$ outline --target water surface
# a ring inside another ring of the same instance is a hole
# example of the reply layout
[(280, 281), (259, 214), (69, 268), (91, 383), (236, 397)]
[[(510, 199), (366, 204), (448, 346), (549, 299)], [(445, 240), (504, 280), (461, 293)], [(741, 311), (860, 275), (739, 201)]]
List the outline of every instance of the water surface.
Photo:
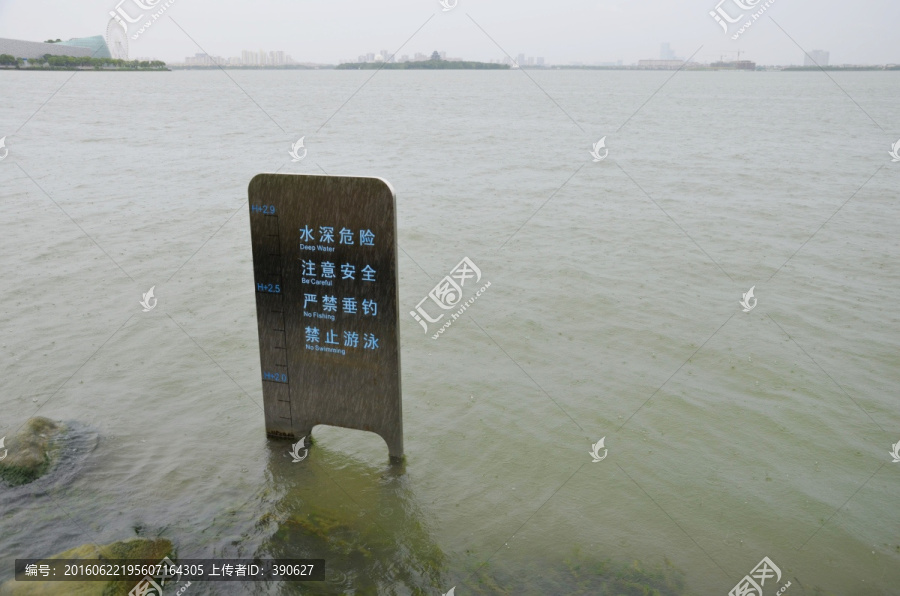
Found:
[[(886, 155), (900, 119), (896, 73), (773, 73), (531, 72), (429, 72), (330, 72), (183, 72), (153, 73), (0, 73), (4, 107), (0, 121), (11, 154), (0, 163), (0, 349), (0, 435), (11, 436), (33, 414), (71, 422), (82, 450), (61, 461), (62, 470), (25, 488), (3, 489), (0, 580), (10, 578), (13, 558), (46, 556), (88, 542), (106, 543), (137, 535), (171, 539), (180, 557), (323, 556), (331, 568), (328, 584), (308, 587), (321, 593), (445, 593), (593, 593), (623, 565), (677, 569), (666, 593), (725, 594), (766, 555), (781, 568), (789, 593), (896, 594), (900, 579), (900, 464), (891, 464), (890, 445), (900, 439), (896, 389), (900, 383), (898, 195), (900, 168)], [(265, 439), (246, 190), (253, 174), (273, 172), (382, 176), (397, 190), (406, 466), (392, 470), (382, 440), (366, 433), (318, 426), (309, 459), (292, 465), (287, 444)], [(406, 313), (466, 255), (478, 264), (492, 287), (436, 341)], [(192, 593), (296, 593), (296, 585), (194, 584)], [(610, 157), (594, 164), (588, 150), (605, 135)], [(308, 157), (293, 164), (287, 150), (304, 134)], [(145, 314), (137, 301), (153, 285), (159, 306)], [(603, 436), (610, 455), (596, 464), (587, 452)], [(753, 285), (759, 306), (744, 314), (738, 300)]]

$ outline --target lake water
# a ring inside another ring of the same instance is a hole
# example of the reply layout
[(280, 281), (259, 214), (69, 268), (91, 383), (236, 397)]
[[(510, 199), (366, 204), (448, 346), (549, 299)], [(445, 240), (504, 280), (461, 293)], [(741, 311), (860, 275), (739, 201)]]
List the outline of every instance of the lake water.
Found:
[[(305, 593), (334, 594), (508, 594), (632, 593), (629, 582), (655, 585), (665, 594), (726, 594), (766, 556), (783, 576), (766, 582), (763, 593), (809, 594), (900, 595), (900, 467), (888, 453), (900, 436), (900, 322), (895, 305), (900, 291), (900, 165), (886, 155), (900, 133), (898, 73), (592, 72), (182, 71), (167, 73), (0, 73), (0, 129), (10, 153), (0, 164), (0, 346), (0, 434), (9, 437), (34, 414), (68, 423), (70, 445), (55, 472), (27, 486), (0, 489), (0, 581), (11, 578), (13, 558), (46, 556), (89, 542), (102, 544), (137, 536), (168, 538), (182, 558), (248, 557), (326, 558), (329, 581), (303, 587)], [(383, 440), (369, 433), (317, 426), (308, 460), (291, 464), (290, 444), (265, 437), (246, 188), (255, 173), (276, 172), (385, 177), (397, 191), (406, 465), (391, 468)], [(407, 314), (464, 256), (476, 263), (492, 286), (437, 340)], [(295, 594), (303, 584), (192, 584), (189, 594)], [(309, 155), (295, 164), (287, 152), (302, 135)], [(145, 314), (138, 301), (152, 285), (159, 305)], [(594, 163), (590, 147), (605, 135), (609, 156)], [(746, 314), (738, 302), (752, 286), (759, 305)], [(592, 463), (591, 446), (604, 436), (608, 455)]]

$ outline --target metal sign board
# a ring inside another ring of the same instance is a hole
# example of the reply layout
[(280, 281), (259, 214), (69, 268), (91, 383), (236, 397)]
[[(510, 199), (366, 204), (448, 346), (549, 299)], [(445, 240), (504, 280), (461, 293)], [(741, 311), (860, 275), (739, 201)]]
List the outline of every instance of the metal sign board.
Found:
[(310, 435), (314, 425), (323, 424), (375, 432), (386, 441), (391, 458), (402, 458), (403, 448), (399, 340), (399, 322), (395, 194), (388, 183), (377, 178), (274, 174), (259, 174), (249, 184), (249, 204), (266, 431), (270, 436), (297, 439)]

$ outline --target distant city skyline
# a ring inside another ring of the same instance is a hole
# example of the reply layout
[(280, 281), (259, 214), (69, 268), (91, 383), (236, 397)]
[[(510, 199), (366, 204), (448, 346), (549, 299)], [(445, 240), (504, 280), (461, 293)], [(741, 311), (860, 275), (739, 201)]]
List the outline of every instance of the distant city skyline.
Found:
[[(387, 50), (383, 49), (378, 52), (369, 52), (365, 54), (361, 54), (355, 59), (342, 59), (340, 63), (363, 63), (382, 62), (397, 63), (427, 61), (431, 59), (433, 52), (437, 52), (441, 60), (452, 61), (459, 61), (470, 60), (470, 58), (458, 56), (449, 56), (445, 50), (434, 50), (428, 53), (417, 52), (410, 56), (410, 54), (393, 55)], [(545, 66), (545, 58), (529, 56), (521, 53), (516, 58), (502, 57), (496, 57), (481, 61), (490, 63), (527, 65), (532, 66)]]
[[(716, 0), (688, 0), (683, 3), (624, 0), (559, 0), (555, 3), (497, 0), (489, 4), (463, 0), (451, 11), (442, 11), (438, 0), (388, 0), (344, 6), (319, 2), (287, 3), (280, 0), (265, 0), (252, 4), (228, 0), (176, 0), (138, 39), (130, 40), (130, 55), (148, 56), (174, 63), (202, 54), (244, 58), (243, 51), (258, 52), (259, 47), (276, 48), (300, 63), (334, 64), (359, 60), (359, 55), (385, 52), (413, 60), (417, 53), (430, 55), (434, 48), (443, 48), (448, 56), (486, 62), (533, 57), (544, 57), (544, 65), (594, 65), (635, 64), (642, 60), (690, 59), (697, 62), (711, 62), (740, 51), (743, 58), (767, 65), (804, 65), (814, 50), (827, 51), (829, 64), (894, 64), (900, 62), (895, 26), (900, 20), (900, 3), (884, 0), (869, 0), (864, 14), (836, 1), (796, 0), (790, 3), (775, 2), (753, 26), (732, 40), (734, 32), (715, 20)], [(132, 0), (84, 0), (75, 5), (48, 0), (0, 0), (0, 37), (37, 41), (104, 34), (111, 12), (119, 8), (136, 18), (129, 35), (152, 14), (137, 7)], [(741, 12), (727, 0), (731, 15)]]
[[(324, 64), (298, 62), (282, 50), (245, 50), (239, 56), (227, 57), (210, 55), (200, 52), (187, 56), (181, 61), (173, 61), (168, 64), (180, 67), (211, 67), (216, 66), (249, 67), (316, 66), (333, 66)], [(732, 60), (727, 50), (715, 61), (701, 62), (677, 57), (669, 42), (661, 42), (659, 52), (659, 59), (641, 59), (634, 63), (626, 64), (622, 61), (587, 64), (591, 66), (618, 67), (665, 70), (676, 70), (682, 68), (695, 69), (707, 64), (714, 67), (735, 66), (748, 71), (758, 67), (770, 67), (776, 65), (763, 65), (747, 59), (741, 60), (742, 51), (735, 51), (736, 57)], [(464, 57), (448, 57), (446, 50), (435, 50), (430, 54), (418, 52), (412, 55), (404, 54), (399, 56), (393, 55), (386, 49), (359, 55), (356, 60), (344, 59), (335, 64), (358, 63), (406, 63), (432, 60), (436, 55), (440, 60), (453, 61), (465, 61)], [(543, 57), (527, 56), (520, 52), (514, 59), (508, 56), (498, 59), (488, 59), (487, 63), (504, 64), (516, 67), (551, 67), (577, 66), (579, 63), (559, 64), (547, 63)], [(830, 51), (815, 49), (804, 54), (803, 67), (836, 66), (830, 64)], [(92, 41), (95, 45), (102, 35), (85, 39), (69, 39), (56, 45), (63, 47), (82, 46)], [(38, 47), (54, 41), (36, 42), (29, 40), (11, 40), (0, 37), (0, 45), (18, 43), (24, 47)], [(157, 60), (151, 56), (130, 59), (149, 61)], [(23, 54), (19, 58), (28, 57)]]
[[(491, 58), (483, 62), (532, 67), (573, 66), (633, 67), (675, 70), (685, 65), (710, 64), (716, 62), (740, 62), (744, 51), (725, 51), (717, 58), (701, 62), (697, 60), (686, 61), (684, 57), (678, 57), (670, 42), (662, 42), (659, 46), (659, 59), (642, 59), (632, 63), (626, 63), (622, 60), (607, 62), (554, 64), (546, 61), (543, 57), (528, 56), (522, 52), (513, 57)], [(261, 50), (242, 50), (240, 56), (226, 57), (196, 53), (179, 61), (173, 61), (169, 64), (180, 66), (251, 66), (256, 67), (271, 66), (314, 65), (318, 63), (297, 61), (281, 50)], [(413, 54), (391, 55), (390, 50), (383, 49), (358, 55), (355, 59), (341, 59), (332, 65), (351, 63), (376, 63), (380, 62), (397, 63), (426, 61), (432, 59), (432, 53), (417, 52)], [(808, 52), (803, 58), (802, 66), (830, 66), (830, 51), (816, 49)], [(446, 50), (434, 50), (442, 60), (453, 61), (465, 61), (466, 57), (448, 56)], [(759, 64), (743, 55), (745, 61), (764, 66), (772, 66)], [(147, 61), (154, 58), (141, 58)]]
[(226, 66), (280, 66), (298, 64), (292, 57), (281, 50), (268, 51), (260, 49), (258, 50), (242, 50), (240, 56), (227, 57), (219, 56), (213, 56), (200, 52), (196, 53), (192, 56), (186, 57), (181, 61), (171, 63), (175, 64), (183, 64), (187, 66), (213, 66), (217, 65)]

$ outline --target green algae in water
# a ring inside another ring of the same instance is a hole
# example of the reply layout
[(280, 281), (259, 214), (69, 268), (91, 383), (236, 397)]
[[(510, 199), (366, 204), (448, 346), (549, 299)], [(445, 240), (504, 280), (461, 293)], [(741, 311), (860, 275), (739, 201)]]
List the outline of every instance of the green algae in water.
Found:
[[(467, 578), (453, 578), (446, 556), (414, 517), (401, 514), (399, 520), (385, 520), (374, 514), (360, 516), (343, 509), (310, 508), (304, 512), (293, 512), (279, 521), (268, 513), (260, 520), (261, 524), (278, 524), (259, 555), (283, 558), (322, 558), (326, 559), (328, 582), (303, 582), (302, 593), (307, 594), (420, 595), (445, 593), (456, 583), (458, 591), (477, 596), (538, 593), (604, 596), (683, 596), (687, 594), (682, 573), (667, 560), (662, 566), (652, 567), (636, 561), (629, 564), (589, 558), (576, 550), (569, 558), (560, 558), (555, 561), (511, 561), (519, 569), (482, 567)], [(282, 586), (282, 593), (297, 593), (298, 586)]]
[(30, 483), (47, 473), (59, 457), (59, 448), (55, 441), (66, 427), (49, 419), (41, 417), (36, 417), (28, 420), (24, 426), (7, 445), (7, 457), (0, 461), (0, 478), (11, 486), (18, 486)]
[[(270, 514), (261, 519), (262, 524), (277, 523), (276, 530), (261, 548), (265, 556), (281, 558), (325, 558), (328, 582), (303, 582), (302, 594), (376, 594), (380, 595), (401, 594), (433, 594), (446, 575), (445, 555), (431, 540), (428, 534), (417, 520), (404, 515), (400, 522), (383, 519), (375, 512), (355, 514), (350, 509), (315, 507), (307, 506), (307, 511), (296, 511), (277, 521)], [(285, 593), (299, 590), (300, 586), (281, 586)]]
[(277, 459), (272, 465), (274, 483), (264, 499), (255, 529), (262, 539), (252, 557), (326, 560), (326, 581), (256, 585), (258, 593), (329, 595), (440, 595), (456, 585), (456, 593), (479, 596), (512, 594), (579, 594), (595, 596), (686, 596), (683, 577), (668, 561), (656, 567), (640, 562), (614, 562), (593, 553), (551, 551), (537, 557), (506, 552), (500, 559), (462, 561), (447, 555), (434, 537), (428, 521), (429, 516), (406, 487), (402, 474), (395, 478), (387, 473), (375, 473), (363, 466), (352, 464), (328, 474), (320, 466), (309, 466), (286, 473), (279, 469)]

